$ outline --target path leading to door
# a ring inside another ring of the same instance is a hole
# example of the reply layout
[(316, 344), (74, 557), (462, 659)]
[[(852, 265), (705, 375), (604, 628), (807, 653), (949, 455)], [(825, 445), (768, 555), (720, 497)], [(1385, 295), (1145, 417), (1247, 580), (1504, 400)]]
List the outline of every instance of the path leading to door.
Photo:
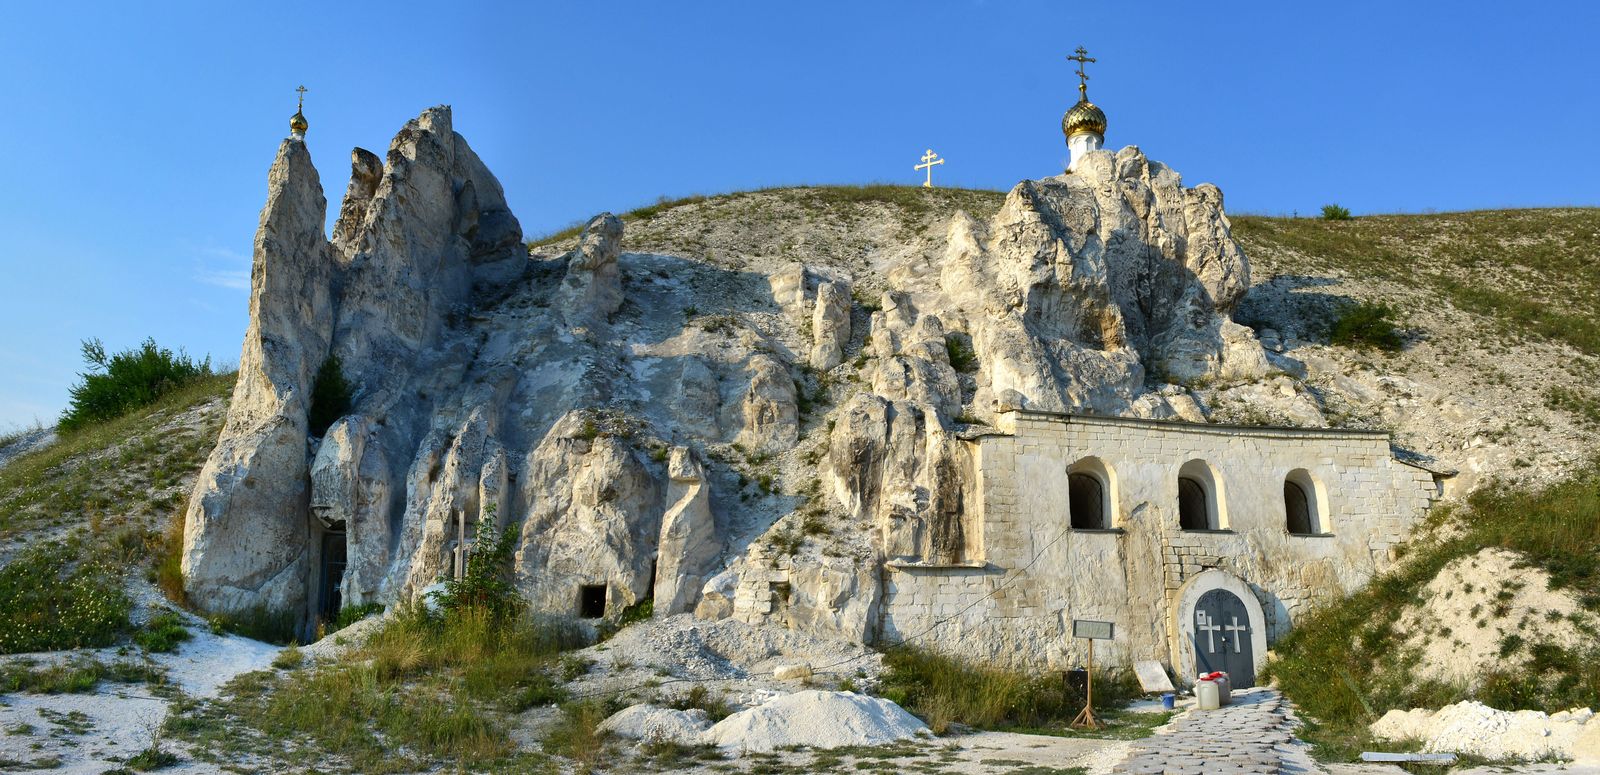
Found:
[(1285, 761), (1293, 735), (1286, 702), (1276, 690), (1264, 687), (1235, 693), (1233, 703), (1213, 711), (1190, 710), (1172, 721), (1163, 733), (1134, 742), (1127, 758), (1113, 768), (1112, 772), (1133, 775), (1205, 775), (1297, 772), (1303, 769)]

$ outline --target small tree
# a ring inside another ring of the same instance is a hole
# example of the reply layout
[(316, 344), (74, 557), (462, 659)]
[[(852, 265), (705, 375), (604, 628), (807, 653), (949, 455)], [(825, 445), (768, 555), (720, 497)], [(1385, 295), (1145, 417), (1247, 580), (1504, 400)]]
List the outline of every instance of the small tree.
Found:
[(1338, 221), (1351, 220), (1351, 214), (1348, 209), (1337, 204), (1329, 204), (1323, 206), (1321, 211), (1323, 220)]
[(476, 609), (486, 612), (497, 622), (517, 616), (525, 610), (526, 604), (511, 582), (513, 556), (518, 542), (519, 530), (514, 526), (502, 531), (493, 528), (496, 510), (491, 503), (480, 518), (477, 538), (467, 556), (464, 571), (459, 579), (446, 579), (444, 592), (438, 596), (440, 607), (447, 612)]
[(82, 353), (89, 370), (80, 375), (80, 382), (69, 390), (70, 402), (58, 423), (60, 431), (68, 432), (116, 417), (129, 411), (152, 403), (165, 393), (191, 381), (212, 374), (208, 358), (198, 362), (189, 358), (181, 349), (175, 353), (171, 350), (158, 347), (153, 339), (147, 338), (139, 347), (108, 356), (101, 340), (94, 338), (82, 341)]
[(308, 411), (308, 430), (311, 436), (321, 437), (334, 422), (349, 412), (352, 402), (353, 386), (343, 375), (340, 361), (337, 355), (330, 354), (323, 362), (316, 375), (311, 397), (311, 405)]

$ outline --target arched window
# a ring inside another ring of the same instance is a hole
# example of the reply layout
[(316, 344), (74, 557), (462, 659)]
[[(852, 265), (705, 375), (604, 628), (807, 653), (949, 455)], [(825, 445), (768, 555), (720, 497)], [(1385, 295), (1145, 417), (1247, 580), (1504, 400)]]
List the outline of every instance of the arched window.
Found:
[(1287, 475), (1284, 482), (1285, 526), (1288, 533), (1295, 535), (1323, 535), (1329, 532), (1326, 511), (1326, 497), (1317, 483), (1305, 469), (1295, 469)]
[(1185, 530), (1220, 530), (1228, 527), (1223, 484), (1210, 465), (1205, 461), (1196, 459), (1185, 463), (1178, 471), (1178, 494), (1179, 528)]
[(1069, 505), (1071, 517), (1071, 527), (1077, 529), (1103, 529), (1109, 527), (1104, 510), (1105, 497), (1103, 485), (1097, 477), (1088, 473), (1069, 473)]
[(1115, 472), (1099, 458), (1091, 456), (1080, 459), (1068, 468), (1070, 524), (1071, 528), (1084, 530), (1111, 529), (1117, 527), (1117, 514), (1118, 492)]
[(1210, 528), (1209, 510), (1204, 485), (1195, 479), (1181, 476), (1178, 481), (1179, 497), (1179, 516), (1180, 528), (1184, 530), (1204, 530)]

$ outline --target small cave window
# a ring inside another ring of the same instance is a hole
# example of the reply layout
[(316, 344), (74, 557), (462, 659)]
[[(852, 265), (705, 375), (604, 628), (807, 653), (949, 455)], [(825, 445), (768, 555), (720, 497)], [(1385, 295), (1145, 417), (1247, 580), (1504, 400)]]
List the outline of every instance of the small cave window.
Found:
[(1180, 528), (1184, 530), (1206, 530), (1211, 528), (1208, 499), (1205, 486), (1199, 480), (1189, 477), (1180, 477), (1178, 481), (1179, 509)]
[(1108, 527), (1104, 507), (1105, 502), (1104, 487), (1097, 476), (1086, 473), (1071, 473), (1068, 478), (1071, 527), (1075, 529), (1103, 529)]
[(581, 585), (579, 592), (579, 617), (586, 619), (594, 619), (603, 618), (606, 612), (607, 594), (607, 585)]

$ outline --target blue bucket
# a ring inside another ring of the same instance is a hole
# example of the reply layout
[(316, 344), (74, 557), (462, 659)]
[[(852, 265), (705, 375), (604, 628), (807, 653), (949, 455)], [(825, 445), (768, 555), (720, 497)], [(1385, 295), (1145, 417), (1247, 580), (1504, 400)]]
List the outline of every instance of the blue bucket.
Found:
[(1162, 695), (1162, 705), (1164, 709), (1169, 710), (1175, 709), (1175, 695), (1172, 693), (1166, 693)]

